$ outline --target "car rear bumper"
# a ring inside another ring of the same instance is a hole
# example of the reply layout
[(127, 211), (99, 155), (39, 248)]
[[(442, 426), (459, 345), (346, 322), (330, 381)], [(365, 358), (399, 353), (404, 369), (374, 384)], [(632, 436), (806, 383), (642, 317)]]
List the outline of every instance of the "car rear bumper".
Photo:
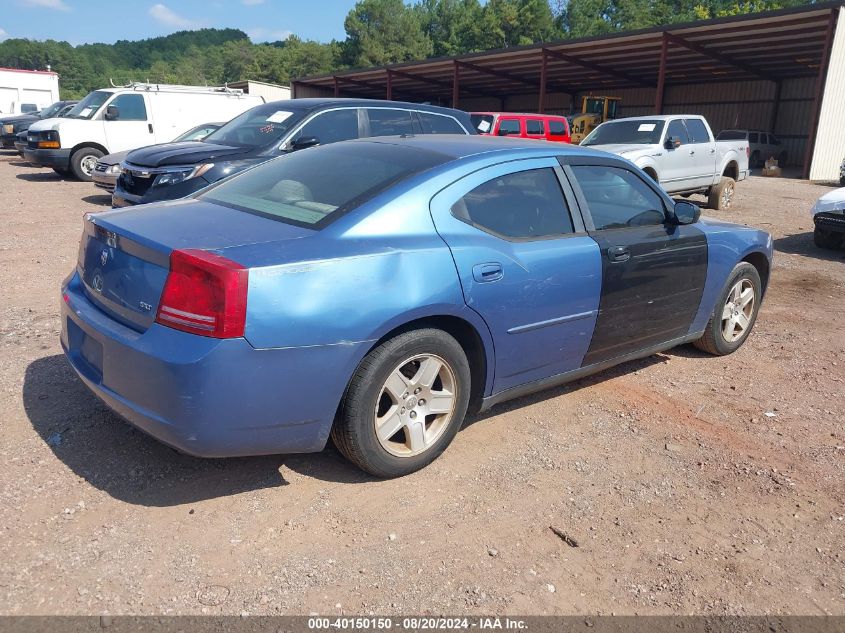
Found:
[(69, 169), (71, 151), (68, 149), (60, 149), (56, 150), (46, 149), (35, 149), (26, 147), (23, 152), (25, 160), (36, 166), (50, 167), (60, 169)]
[(155, 324), (142, 334), (113, 320), (88, 300), (76, 271), (63, 285), (61, 344), (73, 369), (96, 396), (130, 424), (180, 451), (200, 457), (221, 457), (318, 451), (324, 448), (347, 379), (358, 360), (359, 347), (355, 345), (322, 346), (303, 348), (254, 349), (244, 338), (222, 340), (193, 335)]

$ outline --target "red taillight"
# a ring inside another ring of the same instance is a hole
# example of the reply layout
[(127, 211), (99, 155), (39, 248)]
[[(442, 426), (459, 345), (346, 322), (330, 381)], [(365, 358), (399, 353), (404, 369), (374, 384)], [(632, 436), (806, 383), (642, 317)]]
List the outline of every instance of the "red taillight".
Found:
[(750, 158), (750, 146), (746, 146), (746, 152), (747, 158)]
[(190, 249), (172, 251), (170, 258), (170, 270), (161, 297), (155, 322), (169, 327), (204, 336), (219, 338), (233, 338), (243, 336), (245, 327), (248, 281), (248, 270), (238, 263), (207, 251)]

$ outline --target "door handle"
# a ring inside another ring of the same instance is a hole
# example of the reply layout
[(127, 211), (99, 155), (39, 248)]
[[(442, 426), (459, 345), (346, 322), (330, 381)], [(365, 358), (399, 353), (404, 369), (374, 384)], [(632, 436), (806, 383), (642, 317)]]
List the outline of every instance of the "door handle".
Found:
[(715, 154), (716, 151), (715, 148), (711, 148), (710, 150), (710, 154)]
[(695, 151), (694, 150), (690, 150), (689, 154), (691, 155), (691, 156), (695, 154)]
[(607, 248), (607, 254), (610, 261), (614, 263), (620, 263), (628, 261), (630, 258), (630, 252), (627, 247), (619, 246), (615, 246)]
[(148, 125), (148, 129), (149, 133), (153, 134), (153, 126), (150, 122)]
[(472, 270), (474, 280), (481, 283), (496, 281), (503, 277), (503, 269), (501, 264), (496, 262), (489, 262), (491, 263), (476, 264)]

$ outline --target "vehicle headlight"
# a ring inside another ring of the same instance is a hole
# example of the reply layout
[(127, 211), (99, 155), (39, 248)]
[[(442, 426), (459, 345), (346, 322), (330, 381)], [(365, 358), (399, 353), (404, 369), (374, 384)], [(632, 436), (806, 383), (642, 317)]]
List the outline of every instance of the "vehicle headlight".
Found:
[(14, 124), (4, 124), (3, 127), (3, 133), (6, 134), (11, 134), (15, 133)]
[(187, 180), (201, 176), (213, 167), (214, 163), (208, 163), (199, 165), (191, 169), (169, 172), (158, 175), (153, 184), (154, 187), (174, 185)]
[(106, 169), (106, 173), (115, 175), (120, 173), (121, 172), (121, 168), (119, 164), (115, 164), (110, 166), (110, 167)]

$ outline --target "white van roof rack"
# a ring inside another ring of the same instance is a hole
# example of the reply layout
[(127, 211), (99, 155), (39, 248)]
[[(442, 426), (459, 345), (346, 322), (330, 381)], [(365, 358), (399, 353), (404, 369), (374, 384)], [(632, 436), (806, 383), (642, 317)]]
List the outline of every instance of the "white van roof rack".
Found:
[(237, 95), (245, 94), (243, 90), (229, 88), (228, 85), (220, 86), (194, 86), (170, 84), (143, 82), (131, 82), (121, 85), (116, 85), (111, 78), (110, 83), (112, 87), (117, 88), (131, 89), (141, 91), (156, 91), (161, 90), (195, 92), (216, 92)]

